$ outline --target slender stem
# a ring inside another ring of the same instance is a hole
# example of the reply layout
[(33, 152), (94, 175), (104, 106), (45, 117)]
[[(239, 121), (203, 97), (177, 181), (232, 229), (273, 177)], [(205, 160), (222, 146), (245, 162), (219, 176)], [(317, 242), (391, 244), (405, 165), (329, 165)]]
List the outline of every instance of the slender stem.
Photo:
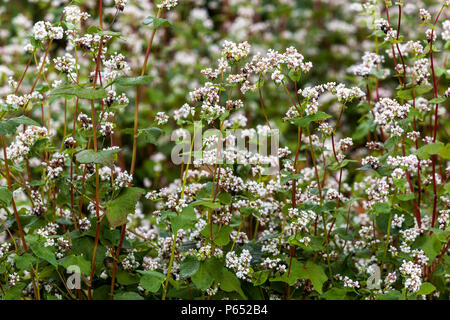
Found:
[[(137, 149), (138, 127), (138, 117), (139, 105), (141, 93), (141, 87), (142, 86), (138, 85), (136, 91), (135, 105), (134, 116), (134, 131), (133, 144), (132, 159), (130, 172), (131, 176), (134, 174), (135, 168)], [(153, 29), (149, 41), (144, 61), (140, 75), (143, 76), (145, 75), (148, 61), (151, 50), (154, 37), (157, 29)], [(162, 8), (160, 8), (157, 13), (157, 18), (160, 18), (163, 12)]]
[[(12, 194), (11, 199), (13, 208), (16, 221), (18, 227), (22, 242), (25, 252), (28, 252), (28, 248), (25, 239), (24, 234), (20, 220), (17, 208), (15, 202), (14, 197)], [(8, 187), (11, 193), (13, 193), (13, 190), (10, 175), (9, 167), (6, 148), (6, 144), (5, 139), (3, 135), (1, 135), (2, 144), (3, 148), (4, 159), (6, 174), (7, 179)]]
[(114, 294), (114, 289), (116, 276), (117, 268), (117, 263), (120, 253), (123, 243), (125, 235), (126, 228), (126, 224), (123, 224), (121, 230), (120, 239), (118, 247), (115, 254), (115, 257), (113, 265), (112, 277), (111, 284), (110, 294), (110, 298), (112, 301)]
[[(437, 155), (432, 155), (432, 172), (433, 194), (434, 194), (433, 201), (433, 209), (431, 227), (434, 227), (435, 222), (437, 218), (437, 193), (436, 170), (435, 168)], [(435, 73), (433, 53), (433, 45), (434, 29), (432, 29), (430, 43), (430, 61), (432, 73), (434, 98), (438, 98), (437, 86), (437, 82)], [(434, 120), (434, 124), (433, 143), (436, 142), (438, 125), (438, 108), (440, 104), (436, 103), (435, 108)], [(438, 20), (445, 6), (442, 6), (434, 22), (434, 26), (436, 26)]]

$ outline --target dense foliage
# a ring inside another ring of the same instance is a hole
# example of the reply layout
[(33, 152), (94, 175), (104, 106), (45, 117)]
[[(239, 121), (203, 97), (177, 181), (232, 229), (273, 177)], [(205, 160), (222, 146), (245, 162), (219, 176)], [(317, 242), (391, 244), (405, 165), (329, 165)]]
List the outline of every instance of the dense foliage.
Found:
[[(448, 101), (450, 36), (449, 1), (317, 0), (164, 0), (160, 1), (104, 0), (12, 0), (0, 2), (0, 223), (0, 295), (2, 299), (433, 299), (450, 299), (449, 219), (450, 207), (450, 147)], [(276, 146), (274, 152), (262, 153), (263, 139)], [(211, 133), (195, 143), (197, 129)], [(244, 138), (243, 146), (234, 142)]]

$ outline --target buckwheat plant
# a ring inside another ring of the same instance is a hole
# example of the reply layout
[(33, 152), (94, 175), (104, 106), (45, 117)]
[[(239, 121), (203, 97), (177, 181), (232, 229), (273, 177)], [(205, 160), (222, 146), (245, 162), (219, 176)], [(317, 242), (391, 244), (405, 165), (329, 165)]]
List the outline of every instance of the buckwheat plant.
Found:
[(448, 105), (450, 34), (449, 1), (326, 0), (312, 1), (244, 1), (165, 0), (147, 1), (117, 0), (11, 0), (0, 3), (0, 140), (0, 297), (4, 300), (32, 299), (105, 300), (226, 299), (345, 300), (449, 300), (450, 264), (448, 249), (450, 241), (450, 146)]

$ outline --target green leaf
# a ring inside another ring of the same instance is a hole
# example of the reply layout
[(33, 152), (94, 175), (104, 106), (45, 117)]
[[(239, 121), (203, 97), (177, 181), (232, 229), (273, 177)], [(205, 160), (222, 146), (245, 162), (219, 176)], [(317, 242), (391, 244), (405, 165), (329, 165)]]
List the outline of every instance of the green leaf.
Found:
[(48, 262), (54, 266), (55, 267), (59, 266), (58, 265), (54, 252), (49, 249), (51, 248), (45, 247), (40, 246), (36, 244), (31, 246), (31, 249), (36, 256)]
[(242, 290), (239, 279), (232, 273), (225, 268), (223, 268), (221, 280), (220, 278), (220, 287), (223, 291), (228, 292), (236, 291), (238, 293), (245, 299), (247, 298)]
[(448, 182), (444, 187), (445, 192), (448, 194), (450, 194), (450, 182)]
[(89, 88), (83, 88), (77, 87), (70, 85), (65, 85), (55, 89), (50, 92), (49, 96), (62, 97), (69, 97), (75, 96), (81, 99), (95, 100), (102, 99), (107, 97), (107, 91), (102, 88), (97, 89)]
[(15, 255), (14, 258), (16, 267), (21, 270), (30, 270), (31, 268), (31, 266), (36, 260), (34, 256), (28, 253), (26, 253), (20, 256)]
[(117, 292), (114, 296), (114, 300), (144, 300), (144, 298), (136, 292), (135, 292), (129, 291), (131, 292)]
[(447, 160), (449, 160), (450, 158), (450, 143), (448, 143), (439, 151), (439, 155), (443, 158)]
[(434, 235), (429, 236), (428, 234), (424, 234), (422, 238), (419, 239), (418, 243), (429, 259), (431, 261), (435, 259), (440, 252), (441, 247), (440, 242), (436, 233), (432, 234)]
[(327, 300), (345, 300), (345, 298), (347, 291), (348, 290), (341, 288), (334, 287), (329, 290), (325, 292), (321, 295), (321, 297)]
[(229, 193), (225, 192), (220, 192), (220, 194), (218, 196), (219, 201), (224, 204), (228, 204), (228, 205), (232, 203), (232, 197)]
[(94, 150), (90, 149), (88, 150), (84, 150), (76, 154), (76, 160), (80, 163), (85, 164), (90, 163), (108, 165), (114, 160), (114, 155), (120, 152), (121, 150), (122, 149), (104, 150), (96, 152)]
[(26, 283), (20, 282), (15, 286), (9, 289), (6, 293), (2, 300), (18, 300), (21, 298), (23, 289), (26, 287)]
[(151, 78), (150, 76), (146, 75), (147, 76), (129, 77), (120, 77), (115, 80), (115, 83), (120, 85), (128, 87), (133, 86), (150, 84)]
[(420, 289), (417, 293), (417, 295), (426, 295), (430, 294), (436, 290), (436, 287), (432, 284), (428, 282), (423, 282)]
[(180, 266), (180, 276), (183, 278), (187, 278), (191, 276), (197, 272), (200, 266), (200, 263), (195, 256), (191, 255), (188, 255), (182, 262)]
[(205, 263), (201, 263), (197, 271), (191, 278), (196, 287), (204, 291), (209, 288), (212, 284), (214, 280), (213, 278), (208, 271), (208, 269)]
[(408, 193), (406, 194), (399, 194), (396, 196), (398, 200), (403, 201), (407, 201), (415, 199), (415, 194), (413, 193)]
[(267, 280), (270, 273), (270, 270), (262, 270), (254, 273), (255, 278), (253, 279), (252, 280), (254, 286), (259, 286), (265, 283)]
[(312, 122), (315, 122), (323, 120), (331, 117), (332, 116), (322, 111), (318, 111), (317, 113), (300, 118), (299, 117), (292, 119), (292, 122), (300, 127), (305, 128)]
[(446, 101), (448, 99), (445, 97), (438, 97), (440, 98), (436, 98), (429, 100), (429, 103), (434, 104), (439, 104)]
[(12, 194), (6, 186), (1, 186), (0, 189), (0, 201), (1, 201), (7, 206), (9, 206), (11, 204), (12, 200)]
[(376, 224), (379, 229), (385, 234), (387, 234), (389, 226), (390, 214), (385, 212), (383, 212), (376, 215)]
[(322, 289), (323, 285), (328, 279), (328, 278), (324, 271), (322, 267), (318, 265), (311, 261), (308, 261), (305, 266), (304, 266), (298, 270), (298, 275), (299, 273), (300, 278), (305, 278), (309, 279), (312, 283), (315, 289), (316, 290), (320, 293), (322, 293)]
[(157, 29), (161, 27), (169, 27), (173, 24), (172, 23), (165, 19), (149, 16), (142, 22), (144, 25), (148, 25), (152, 24), (152, 28), (155, 29)]
[(171, 220), (172, 232), (175, 233), (179, 230), (181, 229), (185, 229), (193, 226), (192, 224), (196, 219), (196, 215), (194, 209), (190, 206), (183, 208), (182, 212), (178, 215), (173, 216), (169, 219)]
[(0, 121), (0, 135), (13, 134), (16, 130), (18, 126), (22, 124), (27, 125), (39, 126), (40, 127), (41, 125), (35, 121), (25, 116), (20, 116), (18, 117)]
[(373, 207), (378, 214), (383, 213), (389, 213), (391, 209), (390, 204), (387, 202), (377, 202)]
[(427, 144), (421, 147), (413, 153), (422, 159), (427, 159), (432, 155), (437, 154), (442, 150), (444, 146), (443, 143), (438, 141), (438, 142)]
[(160, 273), (156, 272), (152, 273), (148, 273), (141, 277), (140, 281), (140, 285), (146, 290), (153, 293), (157, 293), (160, 288), (164, 279), (164, 275)]
[(322, 267), (318, 265), (311, 261), (309, 261), (305, 264), (301, 263), (295, 259), (292, 260), (291, 271), (289, 277), (287, 276), (287, 272), (280, 276), (270, 279), (270, 281), (282, 281), (287, 283), (291, 286), (299, 279), (308, 279), (313, 283), (314, 287), (319, 293), (323, 292), (322, 288), (324, 283), (328, 280), (328, 278), (324, 271)]
[(388, 292), (377, 296), (376, 300), (402, 300), (404, 299), (404, 295), (399, 291), (397, 290), (393, 290)]
[(117, 282), (122, 285), (130, 285), (137, 284), (140, 280), (139, 276), (136, 274), (131, 273), (124, 270), (119, 270), (117, 273)]
[(141, 138), (144, 142), (145, 143), (150, 143), (156, 145), (157, 145), (158, 138), (162, 135), (164, 131), (159, 128), (153, 127), (152, 128), (140, 129), (139, 132), (139, 137), (143, 137)]
[(61, 265), (67, 269), (71, 266), (76, 266), (80, 268), (80, 272), (85, 275), (90, 275), (91, 271), (91, 262), (86, 260), (84, 256), (78, 255), (72, 255), (66, 257), (59, 261), (60, 265)]
[(103, 30), (105, 31), (100, 31), (97, 33), (101, 36), (118, 37), (122, 36), (120, 32), (116, 32), (108, 30)]
[[(227, 245), (230, 241), (230, 237), (229, 236), (232, 230), (233, 230), (231, 227), (227, 226), (219, 226), (214, 224), (212, 227), (213, 236), (213, 240), (215, 244), (219, 246), (223, 246)], [(206, 237), (204, 238), (211, 239), (210, 232), (210, 226), (206, 225), (204, 229), (200, 233)]]
[(106, 216), (112, 228), (125, 224), (127, 221), (127, 215), (135, 212), (136, 203), (144, 192), (142, 188), (130, 187), (124, 189), (118, 197), (110, 202), (107, 206), (106, 211)]
[(364, 138), (375, 126), (374, 122), (372, 121), (362, 121), (358, 126), (355, 131), (351, 138), (354, 140), (359, 140)]
[(298, 71), (290, 70), (288, 74), (289, 78), (294, 82), (298, 82), (300, 80), (301, 76), (301, 72), (297, 70)]
[(197, 200), (189, 204), (192, 206), (203, 206), (214, 209), (220, 208), (221, 204), (217, 202), (207, 201), (209, 200), (204, 200), (200, 199), (202, 200)]
[[(414, 95), (416, 98), (432, 90), (433, 86), (429, 85), (420, 85), (414, 87)], [(413, 98), (413, 90), (412, 88), (404, 90), (400, 90), (397, 92), (397, 96), (402, 99), (407, 100), (412, 100)]]

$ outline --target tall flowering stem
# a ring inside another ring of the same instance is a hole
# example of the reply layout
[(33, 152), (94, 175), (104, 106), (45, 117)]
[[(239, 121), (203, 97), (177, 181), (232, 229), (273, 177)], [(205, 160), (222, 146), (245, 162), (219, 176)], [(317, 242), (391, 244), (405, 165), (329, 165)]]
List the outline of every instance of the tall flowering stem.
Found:
[[(433, 209), (431, 227), (434, 227), (435, 222), (437, 218), (437, 194), (436, 171), (436, 161), (437, 155), (433, 154), (432, 157), (432, 170), (433, 192), (434, 195), (433, 200)], [(430, 61), (432, 73), (433, 85), (433, 90), (434, 98), (438, 98), (437, 83), (435, 72), (433, 53), (433, 49), (434, 27), (431, 32), (430, 45)], [(438, 111), (439, 103), (436, 103), (435, 107), (434, 122), (433, 143), (436, 142), (438, 125)], [(434, 22), (433, 26), (435, 27), (442, 12), (443, 12), (444, 6), (443, 4)]]

